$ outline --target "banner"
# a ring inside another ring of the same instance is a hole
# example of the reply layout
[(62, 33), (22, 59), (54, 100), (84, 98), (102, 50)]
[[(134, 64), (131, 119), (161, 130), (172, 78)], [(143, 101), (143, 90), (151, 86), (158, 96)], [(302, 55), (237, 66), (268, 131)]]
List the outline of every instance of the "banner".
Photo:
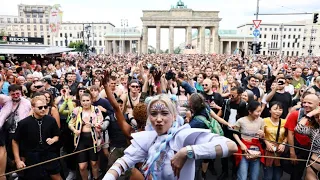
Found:
[(2, 40), (4, 42), (22, 42), (35, 43), (39, 43), (44, 44), (44, 38), (28, 37), (24, 37), (8, 36), (0, 36), (0, 41)]
[(63, 13), (60, 9), (62, 7), (58, 4), (57, 4), (53, 6), (50, 12), (49, 23), (50, 32), (53, 34), (58, 34), (59, 32), (62, 21), (62, 17)]

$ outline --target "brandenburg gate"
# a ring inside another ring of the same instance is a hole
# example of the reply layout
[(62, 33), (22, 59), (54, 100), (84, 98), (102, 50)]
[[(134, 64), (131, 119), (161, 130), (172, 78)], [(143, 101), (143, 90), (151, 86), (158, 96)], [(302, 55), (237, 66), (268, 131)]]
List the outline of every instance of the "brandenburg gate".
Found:
[(172, 7), (169, 11), (163, 10), (143, 10), (143, 16), (141, 19), (143, 24), (142, 47), (142, 53), (147, 54), (148, 52), (148, 28), (156, 28), (156, 53), (160, 53), (161, 28), (169, 28), (169, 53), (174, 53), (174, 28), (183, 28), (186, 30), (185, 37), (186, 45), (192, 45), (192, 29), (196, 28), (198, 32), (197, 44), (200, 44), (200, 53), (203, 54), (205, 53), (205, 33), (206, 29), (210, 29), (210, 34), (209, 53), (219, 53), (219, 37), (218, 35), (219, 23), (222, 19), (218, 17), (219, 11), (193, 11), (192, 9), (188, 9), (181, 0), (179, 0), (176, 7)]

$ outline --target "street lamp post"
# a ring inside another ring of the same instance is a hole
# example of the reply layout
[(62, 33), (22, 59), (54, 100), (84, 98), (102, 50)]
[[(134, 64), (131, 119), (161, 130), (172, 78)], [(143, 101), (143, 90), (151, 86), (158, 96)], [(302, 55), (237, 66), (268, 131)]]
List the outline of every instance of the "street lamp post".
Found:
[[(87, 37), (88, 41), (87, 44), (86, 48), (87, 47), (85, 50), (87, 54), (89, 53), (89, 49), (88, 48), (90, 45), (89, 41), (90, 43), (89, 39), (90, 41), (90, 35), (91, 27), (89, 23), (86, 27), (85, 25), (85, 30)], [(84, 36), (84, 33), (83, 34)], [(84, 37), (83, 38), (84, 40)]]
[(126, 19), (121, 19), (121, 28), (123, 28), (124, 36), (123, 35), (124, 38), (123, 43), (120, 44), (122, 44), (121, 47), (122, 54), (126, 53), (125, 52), (125, 39), (126, 27), (128, 27), (128, 20)]

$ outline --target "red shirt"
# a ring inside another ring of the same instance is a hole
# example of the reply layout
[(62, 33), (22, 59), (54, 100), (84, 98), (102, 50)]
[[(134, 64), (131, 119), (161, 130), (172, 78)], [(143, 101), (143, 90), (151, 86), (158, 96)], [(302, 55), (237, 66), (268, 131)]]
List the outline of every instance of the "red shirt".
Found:
[(291, 131), (294, 131), (294, 132), (294, 136), (298, 143), (303, 146), (308, 147), (310, 147), (311, 146), (310, 139), (308, 136), (300, 134), (296, 132), (295, 131), (294, 130), (298, 122), (298, 118), (299, 112), (298, 110), (293, 112), (292, 112), (288, 115), (287, 120), (285, 126), (285, 128)]

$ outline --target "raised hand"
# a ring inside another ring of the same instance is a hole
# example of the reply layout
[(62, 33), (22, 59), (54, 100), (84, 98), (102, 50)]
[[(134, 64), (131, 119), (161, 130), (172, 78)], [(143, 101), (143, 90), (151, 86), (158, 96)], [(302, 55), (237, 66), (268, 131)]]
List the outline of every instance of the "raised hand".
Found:
[(102, 78), (102, 82), (103, 86), (108, 86), (110, 73), (109, 70), (105, 70), (104, 73), (104, 77)]

